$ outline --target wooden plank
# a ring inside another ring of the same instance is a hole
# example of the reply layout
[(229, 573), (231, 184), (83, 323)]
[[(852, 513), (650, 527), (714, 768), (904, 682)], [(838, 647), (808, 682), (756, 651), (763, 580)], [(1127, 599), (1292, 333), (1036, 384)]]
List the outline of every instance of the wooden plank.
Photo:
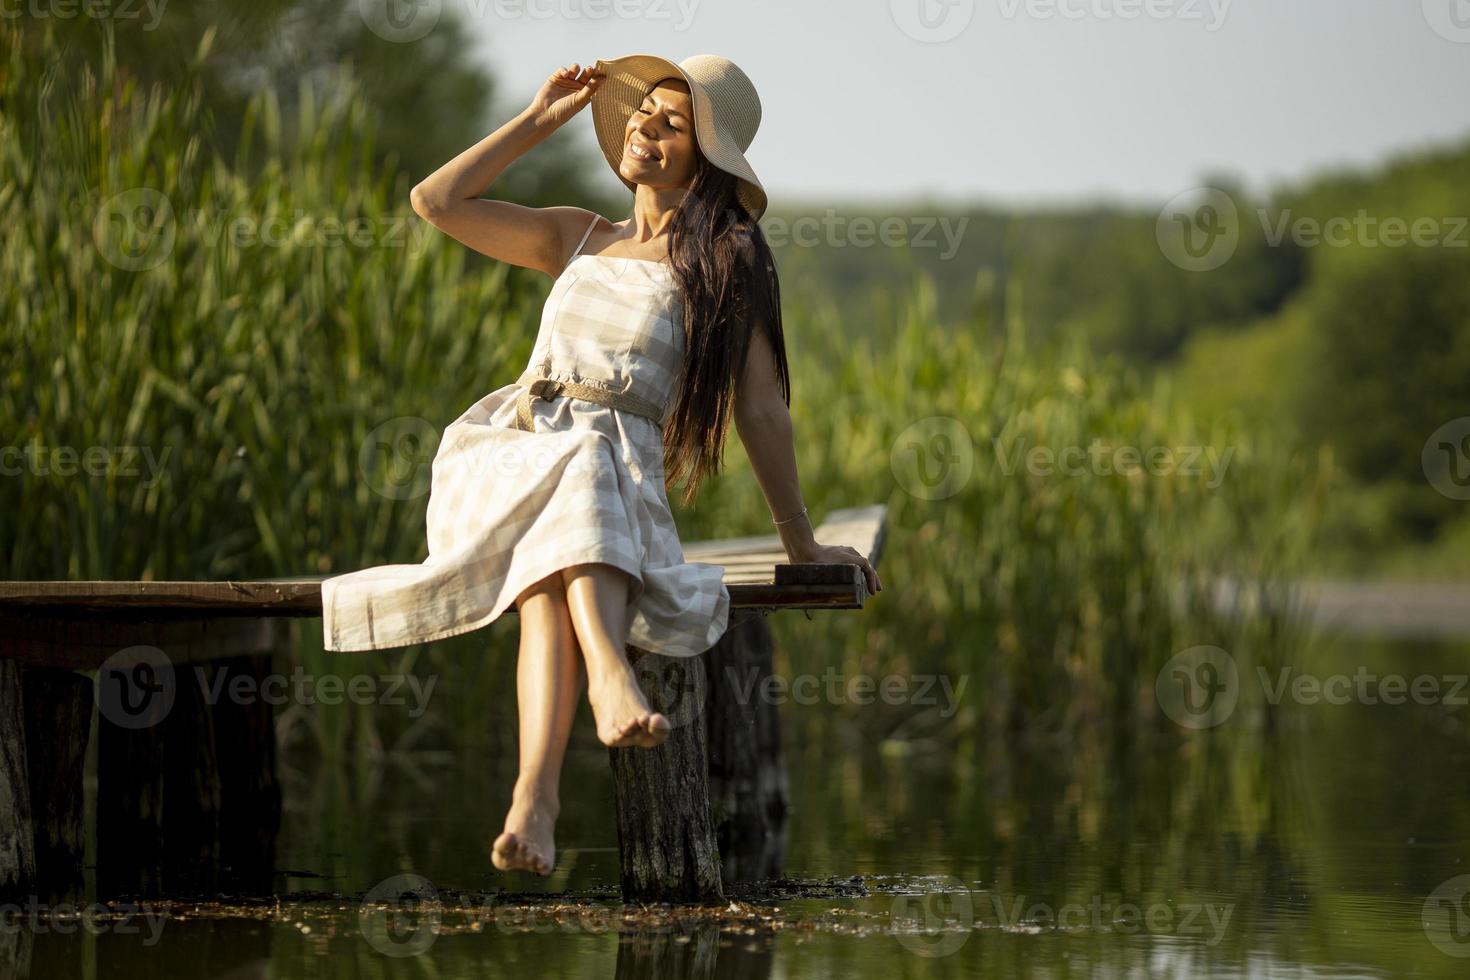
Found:
[(64, 608), (178, 610), (186, 613), (206, 611), (214, 615), (238, 612), (243, 615), (289, 614), (293, 611), (306, 612), (314, 607), (316, 616), (320, 614), (320, 577), (277, 582), (188, 581), (94, 581), (80, 582), (58, 581), (0, 581), (0, 608), (60, 607)]
[[(69, 614), (79, 611), (145, 614), (161, 622), (171, 617), (199, 624), (215, 617), (321, 616), (321, 575), (259, 581), (184, 581), (0, 582), (0, 621), (9, 624), (17, 611)], [(773, 534), (687, 544), (684, 548), (686, 561), (722, 565), (734, 607), (860, 609), (868, 595), (863, 577), (855, 564), (789, 564), (777, 536)], [(876, 563), (883, 541), (886, 509), (885, 505), (834, 510), (815, 531), (818, 542), (850, 545)], [(93, 645), (85, 628), (54, 640), (29, 630), (25, 644), (30, 654), (3, 652), (0, 656), (41, 657), (47, 665), (85, 668), (85, 664), (57, 660), (64, 650)], [(218, 645), (199, 653), (220, 656)]]
[[(0, 622), (18, 621), (32, 611), (57, 618), (83, 612), (146, 615), (157, 628), (166, 623), (224, 622), (229, 618), (297, 617), (308, 618), (321, 616), (320, 583), (303, 584), (301, 595), (291, 605), (275, 604), (259, 606), (221, 596), (217, 605), (202, 604), (186, 608), (173, 605), (167, 597), (148, 593), (132, 593), (126, 596), (99, 594), (61, 599), (35, 597), (0, 599)], [(845, 605), (834, 598), (835, 593), (803, 587), (812, 583), (831, 584), (835, 577), (844, 582), (858, 566), (844, 564), (830, 565), (815, 564), (785, 565), (762, 564), (749, 569), (738, 568), (724, 575), (734, 607), (762, 606), (796, 608), (862, 608), (852, 587), (840, 591), (848, 601)], [(31, 645), (47, 645), (47, 637), (31, 637)], [(53, 583), (38, 582), (25, 584), (46, 586)], [(0, 657), (11, 655), (8, 650), (0, 650)], [(102, 587), (113, 583), (92, 583)], [(507, 611), (516, 612), (514, 603)]]

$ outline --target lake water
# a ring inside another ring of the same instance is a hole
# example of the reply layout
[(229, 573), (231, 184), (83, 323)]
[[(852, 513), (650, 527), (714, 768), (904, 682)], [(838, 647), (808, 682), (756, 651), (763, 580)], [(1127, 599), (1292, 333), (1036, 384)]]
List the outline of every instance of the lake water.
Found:
[[(1327, 683), (1332, 699), (1288, 686), (1273, 724), (1261, 724), (1259, 707), (1281, 678), (1242, 677), (1240, 707), (1217, 727), (1167, 736), (1087, 737), (1061, 748), (1044, 740), (935, 736), (922, 742), (875, 744), (856, 726), (832, 723), (823, 704), (783, 707), (793, 805), (784, 882), (743, 891), (723, 910), (628, 909), (619, 904), (610, 772), (583, 713), (567, 763), (558, 871), (549, 881), (501, 875), (490, 865), (485, 846), (499, 829), (514, 770), (508, 705), (485, 709), (491, 736), (458, 751), (385, 744), (373, 761), (323, 760), (299, 745), (282, 760), (286, 812), (278, 848), (276, 895), (249, 901), (120, 908), (85, 929), (65, 920), (27, 927), (12, 915), (1, 939), (19, 976), (50, 977), (713, 977), (1022, 975), (1040, 977), (1459, 977), (1470, 975), (1470, 714), (1455, 678), (1470, 671), (1464, 646), (1333, 646), (1297, 668)], [(1392, 675), (1435, 677), (1439, 694), (1383, 704)], [(437, 903), (389, 914), (361, 900), (429, 888)], [(472, 694), (446, 690), (435, 696), (435, 711), (476, 711), (452, 700)]]

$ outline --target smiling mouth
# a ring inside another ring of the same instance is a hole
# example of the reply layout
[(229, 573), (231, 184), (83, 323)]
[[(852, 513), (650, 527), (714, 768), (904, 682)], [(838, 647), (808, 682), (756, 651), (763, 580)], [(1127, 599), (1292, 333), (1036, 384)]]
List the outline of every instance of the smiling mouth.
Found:
[(650, 162), (656, 161), (660, 158), (655, 154), (634, 143), (630, 143), (626, 151), (627, 155), (638, 160)]

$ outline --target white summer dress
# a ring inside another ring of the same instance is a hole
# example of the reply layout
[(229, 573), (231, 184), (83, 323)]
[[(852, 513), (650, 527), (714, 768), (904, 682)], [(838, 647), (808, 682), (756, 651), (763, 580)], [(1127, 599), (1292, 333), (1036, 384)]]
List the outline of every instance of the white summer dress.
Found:
[[(720, 565), (685, 562), (664, 486), (662, 430), (648, 417), (567, 395), (531, 399), (534, 432), (516, 427), (517, 404), (527, 387), (517, 381), (485, 395), (445, 429), (432, 464), (426, 521), (429, 555), (423, 563), (376, 566), (328, 578), (322, 582), (324, 644), (329, 651), (382, 649), (444, 638), (483, 627), (501, 616), (524, 588), (567, 566), (595, 561), (613, 565), (630, 574), (627, 645), (671, 656), (693, 656), (713, 647), (728, 626), (730, 600)], [(685, 353), (681, 306), (672, 269), (664, 262), (581, 254), (595, 218), (547, 297), (528, 369), (549, 377), (582, 382), (636, 395), (671, 413)]]

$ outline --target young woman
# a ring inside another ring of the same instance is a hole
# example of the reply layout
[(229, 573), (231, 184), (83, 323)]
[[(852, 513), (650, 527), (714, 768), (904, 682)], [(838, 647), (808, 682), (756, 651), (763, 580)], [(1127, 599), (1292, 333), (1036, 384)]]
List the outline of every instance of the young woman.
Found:
[[(744, 72), (724, 58), (701, 54), (679, 64), (639, 54), (585, 69), (576, 63), (551, 74), (526, 110), (413, 188), (412, 207), (425, 219), (477, 252), (554, 277), (530, 363), (518, 381), (486, 395), (446, 429), (434, 459), (427, 522), (430, 555), (423, 564), (381, 566), (327, 579), (323, 586), (325, 638), (330, 650), (376, 649), (436, 639), (482, 627), (515, 603), (521, 625), (517, 681), (520, 769), (510, 810), (491, 851), (495, 866), (549, 874), (555, 863), (553, 830), (559, 807), (559, 775), (583, 675), (601, 742), (612, 747), (656, 747), (670, 731), (668, 719), (648, 708), (625, 648), (690, 657), (711, 648), (728, 626), (729, 597), (720, 565), (685, 563), (666, 493), (683, 476), (686, 502), (721, 464), (724, 437), (733, 418), (790, 560), (862, 565), (871, 593), (882, 588), (876, 572), (855, 548), (817, 544), (798, 483), (789, 407), (790, 392), (774, 261), (758, 225), (767, 197), (744, 156), (760, 120), (760, 102)], [(577, 207), (533, 208), (479, 197), (506, 168), (591, 103), (599, 146), (633, 196), (631, 216), (615, 223)]]

